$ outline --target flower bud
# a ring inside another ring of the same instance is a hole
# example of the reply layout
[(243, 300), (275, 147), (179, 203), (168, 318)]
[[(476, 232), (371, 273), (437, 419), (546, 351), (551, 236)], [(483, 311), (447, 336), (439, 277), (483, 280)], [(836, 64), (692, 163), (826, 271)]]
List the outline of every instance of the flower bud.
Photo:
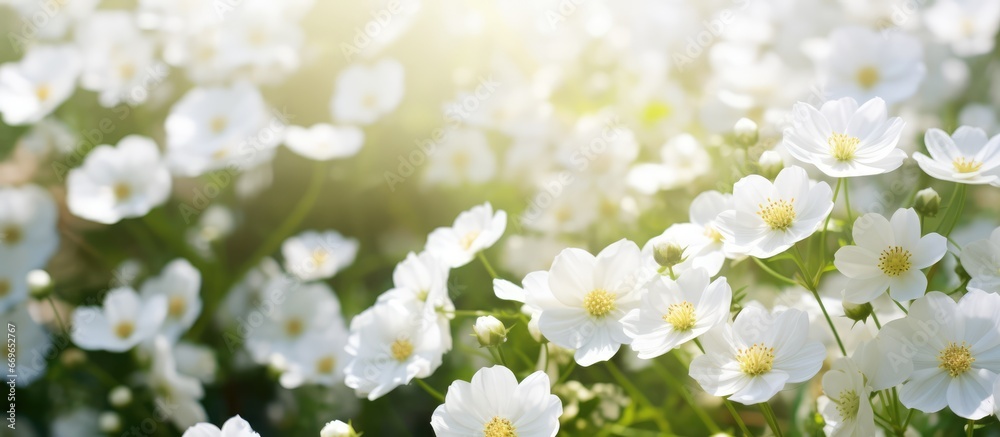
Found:
[(873, 312), (873, 308), (870, 303), (860, 304), (855, 304), (844, 301), (843, 306), (845, 315), (851, 320), (864, 322)]
[(781, 156), (778, 152), (771, 150), (762, 153), (758, 160), (758, 164), (760, 168), (761, 175), (769, 179), (773, 180), (784, 167), (784, 162)]
[(118, 408), (121, 408), (131, 403), (132, 399), (132, 392), (127, 386), (117, 386), (109, 392), (108, 398), (111, 405)]
[(320, 437), (356, 437), (357, 435), (352, 426), (339, 420), (335, 420), (326, 424), (320, 432)]
[(116, 433), (121, 430), (121, 419), (115, 412), (107, 411), (100, 414), (98, 421), (100, 430), (105, 433)]
[(473, 328), (476, 337), (482, 347), (494, 347), (498, 346), (506, 341), (507, 330), (501, 321), (492, 316), (483, 316), (477, 318), (476, 322)]
[(934, 217), (938, 212), (940, 207), (941, 199), (940, 195), (932, 188), (926, 188), (917, 192), (914, 203), (914, 209), (919, 213), (927, 217)]
[(52, 288), (52, 281), (50, 275), (44, 270), (31, 270), (27, 275), (27, 284), (31, 294), (35, 297), (42, 298), (48, 295)]
[(659, 244), (654, 247), (653, 255), (656, 263), (665, 268), (670, 268), (684, 261), (684, 249), (677, 244), (673, 243), (666, 243), (664, 244)]
[(747, 118), (740, 118), (734, 126), (734, 135), (737, 143), (744, 147), (750, 147), (757, 143), (759, 137), (758, 126), (755, 122)]

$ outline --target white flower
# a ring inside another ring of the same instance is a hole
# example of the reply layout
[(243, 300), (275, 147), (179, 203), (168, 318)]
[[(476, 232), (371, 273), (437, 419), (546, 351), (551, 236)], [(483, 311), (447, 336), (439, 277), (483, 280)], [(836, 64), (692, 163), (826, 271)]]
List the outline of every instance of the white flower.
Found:
[(559, 419), (563, 410), (560, 398), (550, 393), (550, 381), (546, 374), (539, 371), (528, 376), (519, 384), (514, 373), (505, 367), (499, 365), (478, 370), (470, 382), (456, 381), (449, 386), (444, 404), (440, 405), (433, 413), (431, 424), (436, 434), (441, 437), (458, 437), (481, 435), (489, 437), (500, 436), (553, 437), (559, 432)]
[(488, 248), (498, 241), (505, 231), (507, 224), (507, 215), (505, 211), (498, 210), (494, 213), (492, 205), (488, 202), (460, 213), (451, 227), (441, 227), (436, 229), (429, 234), (425, 250), (435, 255), (451, 268), (461, 267), (469, 263), (479, 252)]
[(734, 209), (735, 204), (732, 194), (709, 190), (701, 193), (693, 199), (689, 208), (689, 219), (690, 223), (704, 228), (702, 234), (710, 240), (706, 247), (702, 251), (703, 255), (714, 252), (721, 252), (727, 259), (739, 259), (747, 256), (725, 240), (724, 236), (718, 231), (719, 217), (724, 211)]
[(191, 427), (198, 423), (207, 420), (207, 414), (200, 403), (204, 391), (198, 379), (178, 373), (170, 341), (161, 336), (157, 336), (153, 343), (152, 367), (148, 383), (155, 393), (157, 405), (170, 405), (166, 416), (180, 429)]
[(888, 289), (891, 297), (898, 301), (912, 300), (924, 295), (927, 287), (927, 280), (921, 269), (929, 267), (942, 259), (947, 251), (947, 239), (935, 233), (921, 236), (920, 220), (914, 209), (900, 209), (895, 212), (890, 221), (876, 213), (865, 214), (854, 223), (853, 236), (857, 245), (841, 247), (836, 253), (834, 263), (838, 270), (850, 279), (845, 287), (844, 300), (853, 303), (867, 303), (875, 299)]
[(989, 239), (975, 241), (962, 248), (961, 257), (961, 265), (971, 277), (968, 287), (989, 290), (1000, 291), (1000, 228), (996, 228), (991, 234)]
[(879, 336), (889, 348), (882, 364), (897, 373), (909, 375), (899, 390), (899, 397), (904, 406), (932, 414), (947, 406), (958, 416), (969, 419), (979, 419), (994, 413), (993, 394), (994, 383), (1000, 370), (1000, 331), (996, 330), (1000, 322), (1000, 295), (971, 288), (957, 303), (945, 294), (938, 292), (931, 292), (911, 304), (907, 317), (884, 324)]
[(370, 400), (378, 399), (400, 385), (407, 384), (414, 378), (424, 378), (429, 376), (442, 364), (442, 357), (446, 350), (442, 345), (440, 327), (436, 320), (427, 318), (421, 307), (414, 307), (401, 301), (391, 301), (376, 304), (354, 318), (350, 326), (350, 336), (346, 350), (353, 357), (345, 370), (345, 384), (354, 389), (359, 396), (365, 396)]
[(956, 55), (965, 57), (988, 53), (993, 50), (995, 36), (1000, 28), (1000, 3), (988, 0), (943, 0), (935, 2), (923, 12), (923, 17), (928, 29), (940, 40), (949, 44)]
[(626, 240), (620, 240), (601, 251), (596, 257), (584, 250), (573, 248), (565, 249), (556, 257), (549, 272), (548, 283), (549, 296), (533, 293), (527, 295), (527, 302), (541, 309), (538, 328), (548, 340), (564, 348), (575, 350), (575, 359), (581, 366), (589, 366), (597, 362), (608, 360), (616, 354), (622, 344), (629, 344), (632, 340), (625, 334), (621, 319), (626, 313), (639, 305), (640, 296), (639, 290), (644, 281), (641, 265), (641, 252), (634, 242)]
[(500, 299), (514, 301), (522, 303), (522, 312), (530, 316), (528, 327), (529, 332), (536, 341), (541, 341), (541, 333), (538, 326), (540, 316), (542, 312), (542, 308), (538, 306), (540, 302), (545, 302), (547, 307), (554, 307), (560, 305), (549, 289), (549, 271), (536, 271), (526, 275), (522, 282), (523, 288), (519, 287), (511, 282), (501, 279), (494, 279), (493, 283), (495, 295)]
[(67, 180), (67, 202), (70, 212), (82, 218), (104, 224), (113, 224), (125, 218), (141, 217), (147, 214), (151, 209), (164, 203), (170, 195), (171, 183), (170, 173), (162, 161), (156, 144), (149, 138), (131, 135), (122, 139), (115, 148), (106, 144), (96, 147), (87, 156), (82, 166), (70, 171)]
[(866, 101), (875, 97), (880, 97), (890, 104), (905, 100), (916, 92), (926, 72), (923, 56), (922, 44), (918, 39), (903, 32), (884, 33), (861, 27), (845, 27), (834, 30), (829, 37), (829, 51), (825, 59), (820, 62), (819, 68), (824, 79), (824, 91), (835, 98), (844, 97), (852, 97), (858, 101)]
[(869, 399), (872, 388), (866, 384), (864, 375), (856, 363), (850, 358), (842, 357), (834, 362), (830, 371), (824, 374), (822, 380), (823, 390), (826, 396), (820, 398), (818, 407), (825, 421), (824, 430), (828, 436), (837, 437), (872, 436), (877, 434), (874, 420), (874, 413)]
[(282, 244), (281, 251), (284, 258), (286, 270), (305, 281), (328, 279), (354, 262), (359, 246), (358, 241), (352, 238), (348, 238), (333, 230), (323, 232), (313, 231), (305, 231), (295, 236), (289, 238)]
[(11, 125), (32, 124), (47, 116), (73, 94), (77, 78), (81, 68), (81, 57), (74, 47), (68, 45), (32, 47), (19, 62), (0, 65), (0, 111), (6, 124)]
[(800, 161), (813, 164), (826, 175), (833, 177), (854, 177), (887, 173), (900, 167), (908, 155), (897, 147), (904, 124), (898, 116), (887, 120), (886, 103), (880, 98), (872, 98), (859, 107), (857, 101), (847, 96), (837, 100), (827, 101), (818, 109), (806, 103), (799, 102), (793, 108), (792, 126), (785, 129), (783, 143), (790, 154)]
[(17, 256), (16, 252), (8, 252), (0, 251), (0, 312), (4, 312), (25, 300), (29, 294), (29, 288), (27, 277), (29, 270), (23, 267), (22, 262)]
[[(16, 327), (16, 337), (13, 342), (4, 342), (4, 357), (16, 359), (16, 375), (12, 375), (16, 381), (16, 386), (25, 387), (46, 374), (46, 368), (49, 360), (45, 359), (52, 352), (53, 342), (47, 330), (31, 316), (27, 302), (23, 302), (0, 313), (0, 322), (7, 326), (12, 325)], [(64, 337), (59, 340), (64, 342)]]
[(155, 296), (163, 296), (167, 303), (167, 314), (160, 331), (170, 342), (176, 342), (194, 323), (202, 311), (202, 304), (199, 293), (201, 289), (201, 273), (185, 259), (177, 259), (166, 265), (160, 275), (145, 281), (140, 290), (143, 299), (149, 300)]
[(281, 386), (290, 389), (298, 387), (304, 384), (313, 384), (325, 386), (331, 386), (342, 383), (344, 379), (344, 369), (352, 357), (345, 351), (349, 332), (338, 314), (338, 320), (331, 328), (319, 333), (306, 333), (295, 349), (285, 359), (282, 366), (286, 368), (280, 378)]
[(437, 320), (442, 334), (442, 347), (448, 351), (452, 346), (452, 340), (449, 326), (455, 307), (448, 294), (448, 278), (451, 270), (431, 253), (425, 251), (418, 255), (410, 252), (404, 260), (397, 264), (393, 272), (393, 288), (381, 294), (378, 298), (378, 303), (395, 301), (409, 307), (418, 308), (422, 307), (424, 317), (428, 320)]
[(725, 277), (709, 283), (710, 275), (704, 269), (694, 269), (680, 275), (676, 281), (666, 277), (660, 277), (651, 281), (644, 290), (641, 305), (624, 316), (621, 321), (626, 335), (632, 338), (631, 346), (641, 359), (651, 359), (664, 354), (677, 347), (703, 334), (715, 326), (728, 321), (732, 296), (732, 291)]
[(205, 423), (200, 423), (187, 429), (182, 437), (260, 437), (260, 435), (254, 431), (248, 422), (237, 415), (226, 421), (221, 429), (211, 424)]
[(447, 133), (446, 137), (435, 148), (429, 159), (428, 167), (424, 175), (425, 181), (432, 184), (440, 184), (450, 186), (459, 186), (465, 183), (481, 184), (490, 181), (496, 174), (497, 163), (494, 151), (490, 147), (488, 140), (484, 133), (478, 129), (460, 128)]
[(768, 258), (784, 251), (813, 234), (833, 208), (832, 189), (824, 182), (812, 183), (802, 167), (790, 166), (780, 172), (773, 183), (758, 175), (750, 175), (737, 182), (734, 187), (734, 209), (726, 211), (719, 215), (717, 230), (727, 242), (755, 257)]
[(152, 339), (158, 331), (167, 314), (167, 302), (163, 296), (155, 296), (144, 302), (132, 288), (123, 287), (108, 291), (103, 302), (103, 307), (80, 307), (75, 310), (72, 317), (73, 322), (72, 339), (80, 348), (87, 350), (105, 350), (113, 352), (123, 352), (146, 340)]
[(194, 377), (200, 381), (207, 384), (215, 382), (216, 375), (219, 365), (218, 360), (214, 351), (211, 347), (185, 341), (179, 341), (172, 346), (177, 363), (177, 368), (180, 373)]
[(749, 305), (738, 314), (733, 324), (720, 324), (701, 338), (706, 354), (693, 358), (690, 367), (690, 376), (696, 380), (705, 391), (714, 396), (729, 396), (730, 400), (749, 405), (768, 401), (787, 384), (803, 382), (812, 378), (821, 368), (827, 351), (821, 343), (808, 340), (808, 315), (793, 308), (771, 314), (760, 306)]
[(167, 157), (172, 173), (181, 176), (197, 176), (215, 170), (233, 166), (236, 170), (246, 170), (269, 160), (273, 154), (274, 147), (279, 143), (284, 132), (284, 120), (270, 116), (262, 96), (257, 88), (247, 83), (239, 82), (229, 87), (196, 87), (187, 92), (172, 108), (165, 121)]
[(351, 157), (358, 153), (364, 143), (365, 135), (363, 130), (353, 126), (334, 126), (329, 124), (321, 123), (308, 128), (297, 126), (290, 126), (285, 136), (285, 145), (295, 153), (306, 158), (321, 161)]
[(102, 106), (113, 107), (124, 101), (131, 105), (142, 103), (148, 98), (152, 81), (162, 81), (167, 73), (166, 65), (155, 61), (155, 47), (154, 42), (145, 37), (137, 27), (133, 16), (130, 12), (120, 11), (102, 11), (93, 14), (77, 27), (76, 34), (77, 42), (83, 53), (83, 69), (80, 82), (83, 88), (100, 93), (98, 100)]
[(987, 134), (979, 128), (961, 126), (949, 137), (944, 131), (934, 128), (928, 129), (925, 135), (925, 141), (930, 157), (918, 152), (913, 153), (913, 157), (924, 172), (937, 179), (967, 184), (992, 184), (1000, 187), (1000, 134), (988, 139)]
[(26, 185), (18, 188), (10, 187), (0, 187), (0, 258), (11, 267), (19, 264), (25, 274), (31, 269), (44, 267), (55, 253), (59, 244), (59, 235), (56, 228), (58, 213), (56, 203), (48, 192), (35, 185)]
[(629, 186), (644, 194), (653, 194), (658, 191), (674, 189), (692, 182), (698, 177), (710, 171), (712, 162), (709, 154), (699, 142), (692, 136), (688, 134), (682, 134), (670, 139), (660, 150), (661, 163), (646, 163), (638, 164), (629, 171), (627, 178)]
[(327, 284), (321, 282), (311, 283), (301, 283), (289, 277), (278, 277), (271, 280), (266, 289), (264, 300), (276, 306), (268, 310), (263, 322), (246, 334), (246, 347), (255, 361), (261, 364), (272, 364), (279, 368), (283, 368), (283, 363), (300, 354), (302, 347), (318, 347), (316, 341), (328, 339), (330, 335), (335, 335), (345, 330), (339, 300)]
[(354, 437), (356, 434), (352, 426), (339, 420), (335, 420), (327, 423), (320, 431), (320, 437)]
[(370, 124), (391, 112), (398, 106), (403, 97), (405, 86), (404, 82), (405, 70), (400, 62), (390, 59), (384, 59), (370, 67), (356, 63), (343, 70), (337, 78), (333, 99), (331, 103), (331, 112), (337, 121), (343, 123)]

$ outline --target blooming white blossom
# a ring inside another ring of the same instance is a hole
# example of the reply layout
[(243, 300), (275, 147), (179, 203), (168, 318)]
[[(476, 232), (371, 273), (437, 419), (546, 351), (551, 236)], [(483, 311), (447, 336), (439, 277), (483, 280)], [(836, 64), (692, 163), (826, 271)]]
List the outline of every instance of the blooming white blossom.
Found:
[(167, 313), (160, 331), (170, 342), (175, 342), (194, 324), (202, 309), (202, 304), (200, 295), (201, 285), (201, 273), (185, 259), (177, 259), (167, 264), (159, 276), (148, 279), (141, 285), (140, 292), (144, 300), (149, 300), (156, 296), (163, 296), (167, 303)]
[(543, 372), (535, 372), (519, 383), (511, 370), (500, 365), (478, 370), (470, 382), (456, 381), (450, 385), (444, 403), (434, 411), (431, 422), (436, 435), (454, 437), (474, 435), (495, 436), (512, 436), (553, 437), (559, 432), (559, 419), (563, 411), (562, 403), (556, 395), (550, 393), (550, 378)]
[(200, 381), (195, 378), (178, 373), (170, 341), (159, 335), (153, 342), (152, 368), (149, 375), (149, 385), (153, 390), (158, 403), (171, 406), (166, 417), (180, 429), (191, 427), (200, 422), (207, 420), (207, 414), (200, 402), (205, 393)]
[(263, 322), (246, 336), (246, 347), (255, 361), (261, 364), (271, 364), (281, 369), (284, 363), (302, 354), (303, 348), (318, 347), (316, 341), (329, 341), (330, 336), (336, 335), (344, 330), (339, 300), (329, 286), (322, 282), (308, 283), (301, 283), (292, 278), (280, 276), (271, 280), (264, 291), (264, 300), (275, 304), (275, 308), (269, 311)]
[(144, 102), (149, 96), (151, 83), (164, 81), (167, 71), (166, 65), (155, 60), (155, 43), (140, 32), (132, 13), (121, 10), (115, 11), (99, 11), (88, 18), (76, 29), (76, 40), (82, 51), (83, 67), (80, 82), (82, 87), (99, 93), (98, 99), (102, 106), (113, 107), (123, 102), (134, 105)]
[(501, 209), (495, 212), (491, 204), (487, 201), (485, 204), (476, 206), (459, 214), (451, 227), (441, 227), (436, 229), (429, 234), (425, 250), (436, 256), (449, 267), (456, 268), (468, 264), (481, 251), (490, 247), (498, 241), (506, 229), (507, 223), (507, 213)]
[(3, 351), (5, 357), (14, 359), (17, 365), (16, 374), (12, 376), (18, 387), (25, 387), (45, 375), (49, 360), (43, 359), (50, 354), (53, 349), (53, 340), (46, 328), (33, 318), (29, 311), (28, 303), (23, 301), (19, 304), (6, 309), (0, 312), (0, 323), (15, 327), (15, 338), (5, 343)]
[(923, 17), (928, 29), (940, 40), (949, 44), (952, 50), (959, 56), (972, 56), (987, 53), (993, 50), (995, 36), (1000, 28), (1000, 3), (987, 0), (942, 0), (934, 3), (924, 11)]
[(335, 119), (341, 123), (370, 124), (394, 110), (402, 100), (405, 88), (405, 70), (400, 62), (390, 59), (384, 59), (371, 66), (353, 64), (342, 71), (337, 79), (331, 106), (331, 111)]
[(324, 231), (305, 231), (288, 239), (282, 244), (281, 251), (284, 258), (286, 270), (303, 280), (310, 281), (330, 278), (354, 262), (359, 246), (357, 239), (345, 237), (334, 230)]
[(11, 125), (21, 125), (35, 123), (51, 113), (73, 94), (77, 78), (80, 73), (82, 60), (80, 55), (74, 47), (67, 45), (58, 46), (33, 46), (19, 62), (0, 65), (0, 111), (6, 124)]
[(915, 151), (913, 157), (924, 172), (937, 179), (967, 184), (992, 184), (1000, 187), (1000, 134), (989, 139), (982, 129), (962, 125), (950, 136), (940, 129), (932, 128), (925, 133), (924, 141), (930, 156)]
[(627, 177), (629, 186), (645, 194), (652, 194), (658, 191), (674, 189), (689, 183), (710, 170), (711, 166), (711, 157), (698, 140), (689, 134), (681, 134), (669, 140), (660, 150), (661, 163), (647, 163), (639, 164), (632, 168)]
[(831, 369), (822, 376), (822, 384), (825, 395), (819, 399), (818, 406), (825, 422), (824, 430), (828, 436), (848, 437), (872, 435), (876, 434), (873, 409), (869, 400), (872, 388), (866, 384), (865, 377), (858, 365), (850, 358), (842, 357), (834, 362)]
[(0, 187), (0, 257), (7, 266), (5, 270), (19, 266), (25, 275), (30, 269), (43, 267), (55, 253), (59, 243), (59, 235), (56, 228), (58, 213), (56, 203), (48, 192), (36, 185), (26, 185), (21, 187)]
[(429, 162), (424, 178), (427, 183), (454, 186), (459, 186), (464, 183), (481, 184), (491, 180), (495, 176), (497, 166), (495, 152), (491, 149), (486, 135), (478, 129), (462, 128), (448, 133), (441, 143), (436, 145), (432, 156), (428, 158)]
[(323, 161), (350, 157), (358, 153), (364, 143), (365, 136), (363, 130), (353, 126), (334, 126), (329, 124), (321, 123), (307, 128), (296, 126), (288, 127), (284, 142), (287, 147), (295, 153), (307, 158), (319, 161)]
[(974, 241), (962, 248), (961, 257), (961, 265), (971, 277), (967, 287), (988, 290), (995, 290), (1000, 291), (1000, 228), (995, 228), (988, 239)]
[(917, 90), (926, 73), (922, 44), (918, 39), (903, 32), (883, 33), (872, 29), (854, 26), (838, 28), (829, 35), (829, 51), (819, 65), (824, 81), (824, 92), (833, 97), (851, 97), (859, 101), (866, 101), (875, 97), (880, 97), (890, 104), (902, 101), (912, 96)]
[(102, 307), (87, 306), (77, 308), (72, 315), (73, 330), (71, 334), (74, 343), (82, 349), (91, 350), (105, 350), (113, 352), (125, 352), (141, 342), (152, 339), (157, 333), (167, 314), (167, 303), (164, 296), (156, 296), (144, 301), (133, 289), (125, 287), (108, 291), (104, 298)]

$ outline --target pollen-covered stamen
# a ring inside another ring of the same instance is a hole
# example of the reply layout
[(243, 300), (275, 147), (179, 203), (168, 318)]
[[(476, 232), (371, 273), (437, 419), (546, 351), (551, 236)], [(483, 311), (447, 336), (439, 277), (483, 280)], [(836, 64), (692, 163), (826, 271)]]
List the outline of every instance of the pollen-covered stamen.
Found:
[(858, 137), (840, 133), (833, 133), (828, 139), (828, 144), (831, 155), (838, 160), (844, 162), (853, 160), (855, 156), (860, 140)]
[(317, 360), (315, 366), (316, 373), (321, 374), (327, 374), (332, 373), (336, 362), (335, 358), (331, 355), (327, 355)]
[(843, 390), (835, 400), (836, 408), (842, 419), (847, 420), (853, 420), (857, 415), (860, 404), (860, 398), (855, 390)]
[(583, 306), (591, 317), (600, 318), (605, 316), (615, 309), (616, 299), (616, 295), (605, 290), (601, 289), (597, 289), (588, 293), (583, 300)]
[(485, 424), (483, 431), (484, 437), (517, 437), (516, 429), (511, 421), (505, 418), (495, 416), (490, 421)]
[(0, 230), (0, 243), (8, 245), (13, 245), (19, 243), (23, 237), (23, 233), (20, 227), (14, 225), (10, 225), (1, 229)]
[(865, 89), (870, 89), (879, 82), (881, 78), (878, 69), (872, 66), (866, 66), (857, 71), (855, 79), (860, 86)]
[(663, 320), (673, 326), (676, 331), (687, 331), (694, 327), (696, 320), (695, 307), (690, 302), (684, 301), (683, 302), (672, 304), (668, 307), (667, 313), (663, 316)]
[(112, 188), (115, 199), (117, 202), (121, 202), (129, 198), (132, 193), (132, 189), (130, 185), (124, 182), (118, 182)]
[(710, 225), (706, 225), (704, 229), (704, 235), (713, 241), (717, 243), (722, 241), (724, 237), (714, 226)]
[(471, 231), (463, 235), (459, 242), (460, 246), (465, 250), (469, 250), (473, 244), (480, 234), (480, 232), (476, 231)]
[(135, 327), (131, 321), (122, 321), (115, 325), (114, 332), (117, 337), (121, 339), (126, 339), (130, 337), (134, 331)]
[(227, 118), (224, 116), (216, 116), (210, 120), (210, 129), (213, 133), (218, 134), (222, 133), (225, 130), (229, 123)]
[(972, 365), (976, 360), (971, 354), (971, 346), (964, 341), (960, 343), (951, 342), (939, 353), (938, 358), (940, 363), (939, 368), (946, 370), (951, 377), (957, 377), (970, 370)]
[(314, 266), (319, 266), (324, 264), (328, 260), (330, 255), (328, 251), (322, 248), (318, 248), (313, 250), (311, 254), (311, 260)]
[(297, 337), (303, 333), (305, 329), (304, 324), (301, 319), (297, 318), (292, 318), (287, 320), (285, 324), (285, 330), (286, 334), (290, 337)]
[(742, 372), (751, 376), (757, 376), (771, 371), (775, 357), (773, 348), (766, 347), (764, 344), (756, 343), (749, 347), (738, 351), (736, 357), (738, 363)]
[(964, 157), (959, 157), (954, 159), (952, 163), (954, 168), (956, 172), (961, 173), (972, 173), (978, 171), (983, 167), (983, 163), (975, 160), (976, 159), (968, 159)]
[(391, 344), (390, 349), (392, 356), (396, 361), (403, 362), (407, 360), (412, 355), (414, 348), (413, 344), (407, 339), (401, 339), (396, 340)]
[(36, 87), (35, 91), (36, 97), (39, 101), (43, 102), (49, 99), (51, 93), (51, 89), (49, 85), (45, 84), (41, 84)]
[(910, 270), (912, 264), (910, 260), (912, 256), (911, 252), (899, 246), (893, 246), (881, 252), (878, 265), (881, 271), (886, 275), (892, 277), (897, 277)]
[(793, 224), (796, 217), (796, 212), (794, 208), (794, 198), (789, 201), (782, 199), (773, 200), (767, 197), (768, 205), (759, 204), (759, 210), (756, 214), (773, 230), (786, 230)]
[(183, 316), (186, 310), (187, 306), (187, 302), (185, 296), (175, 295), (169, 298), (168, 305), (168, 317), (175, 319), (178, 319)]

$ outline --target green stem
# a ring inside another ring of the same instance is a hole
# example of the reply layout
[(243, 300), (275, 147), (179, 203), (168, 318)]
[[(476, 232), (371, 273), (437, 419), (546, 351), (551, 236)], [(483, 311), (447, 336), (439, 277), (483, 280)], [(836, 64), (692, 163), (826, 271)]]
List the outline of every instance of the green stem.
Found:
[[(848, 180), (847, 178), (842, 178), (843, 182), (843, 186), (846, 208), (848, 219), (848, 227), (853, 227), (854, 220), (851, 205), (849, 193)], [(851, 241), (853, 241), (853, 233), (852, 235)]]
[[(613, 361), (606, 361), (606, 368), (619, 385), (623, 387), (630, 397), (644, 407), (653, 411), (657, 411), (657, 409), (645, 395), (624, 375)], [(653, 418), (661, 432), (666, 433), (671, 432), (671, 427), (662, 414), (654, 414)]]
[(937, 232), (942, 235), (948, 237), (954, 229), (958, 222), (964, 209), (964, 206), (967, 195), (967, 186), (964, 184), (956, 183), (952, 196), (947, 207), (946, 217), (938, 224)]
[(897, 301), (893, 299), (892, 299), (895, 304), (900, 310), (904, 312), (904, 314), (908, 314), (908, 310), (904, 307), (903, 308), (902, 304)]
[(792, 285), (798, 284), (798, 282), (779, 273), (774, 270), (770, 267), (765, 264), (765, 262), (755, 257), (750, 257), (761, 269), (775, 278)]
[(69, 332), (58, 311), (57, 307), (51, 294), (47, 298), (51, 307), (55, 318), (59, 327), (63, 334), (68, 334)]
[(966, 428), (966, 436), (969, 437), (973, 437), (974, 433), (975, 420), (971, 419), (969, 419)]
[(492, 279), (497, 279), (498, 276), (495, 270), (491, 265), (485, 256), (482, 251), (477, 253), (477, 256), (480, 260)]
[(814, 296), (828, 324), (843, 355), (847, 356), (846, 349), (832, 320), (817, 290), (816, 284), (809, 283), (805, 277), (807, 271), (796, 248), (795, 252), (793, 254), (794, 258), (801, 269), (801, 274), (804, 276), (801, 285), (809, 290)]
[(723, 402), (726, 407), (736, 422), (738, 427), (742, 431), (744, 436), (752, 436), (751, 432), (750, 432), (742, 418), (736, 409), (732, 402), (725, 398), (723, 398)]
[[(820, 244), (820, 252), (825, 258), (825, 255), (827, 240), (826, 236), (830, 221), (833, 215), (833, 211), (832, 209), (825, 219), (823, 227), (821, 231)], [(837, 180), (837, 181), (832, 200), (835, 206), (844, 178), (841, 178)]]
[(783, 435), (779, 425), (776, 417), (770, 405), (766, 402), (761, 402), (763, 403), (758, 404), (768, 423), (771, 429), (776, 437), (782, 437)]
[(658, 362), (654, 362), (653, 368), (682, 398), (691, 408), (712, 434), (717, 434), (722, 432), (718, 425), (714, 422), (708, 414), (697, 402), (691, 394), (691, 391), (668, 369), (663, 364)]
[(445, 402), (445, 396), (438, 391), (433, 388), (422, 379), (415, 379), (418, 385), (430, 395), (440, 402)]

